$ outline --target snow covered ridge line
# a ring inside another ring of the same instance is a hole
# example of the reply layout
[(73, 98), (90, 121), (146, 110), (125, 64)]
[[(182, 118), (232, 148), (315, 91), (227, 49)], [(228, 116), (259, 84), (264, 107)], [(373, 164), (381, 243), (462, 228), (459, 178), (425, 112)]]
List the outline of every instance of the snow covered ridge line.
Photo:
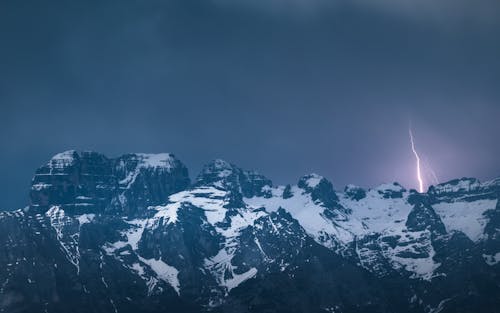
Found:
[[(342, 192), (336, 192), (331, 182), (317, 174), (302, 176), (296, 185), (274, 187), (269, 179), (255, 172), (241, 169), (230, 163), (219, 159), (213, 161), (203, 168), (195, 183), (161, 195), (155, 205), (149, 206), (130, 218), (145, 218), (143, 228), (153, 229), (178, 227), (183, 214), (193, 216), (203, 215), (202, 219), (208, 227), (225, 241), (223, 246), (234, 246), (239, 244), (237, 239), (243, 229), (252, 227), (257, 219), (283, 209), (292, 216), (313, 240), (338, 254), (353, 253), (349, 251), (355, 243), (360, 263), (369, 268), (373, 259), (384, 259), (395, 269), (404, 269), (414, 274), (415, 278), (431, 279), (439, 264), (434, 259), (433, 235), (455, 232), (461, 232), (474, 242), (485, 239), (485, 229), (490, 219), (485, 213), (494, 210), (497, 204), (497, 199), (470, 197), (486, 192), (498, 190), (498, 180), (481, 184), (478, 180), (465, 178), (448, 182), (429, 188), (434, 192), (422, 193), (406, 189), (398, 183), (386, 184), (367, 190), (350, 185)], [(120, 197), (122, 206), (128, 210), (137, 198), (152, 196), (150, 190), (160, 187), (163, 181), (154, 173), (146, 183), (141, 176), (144, 168), (166, 168), (168, 172), (179, 162), (170, 154), (127, 154), (113, 161), (120, 171)], [(229, 288), (229, 279), (243, 273), (233, 271), (232, 259), (234, 251), (219, 251), (222, 255), (228, 255), (228, 260), (213, 267), (222, 266), (219, 282)], [(378, 236), (376, 244), (384, 249), (374, 254), (372, 247), (363, 246), (363, 239)], [(130, 234), (135, 245), (140, 241), (143, 232)], [(60, 158), (67, 160), (69, 155), (80, 157), (76, 152), (65, 152)], [(92, 162), (103, 159), (112, 162), (101, 155), (89, 153), (94, 156)], [(92, 198), (82, 196), (76, 197), (87, 201)], [(446, 194), (441, 198), (434, 195)]]
[[(384, 259), (396, 270), (403, 269), (408, 272), (412, 273), (411, 278), (430, 280), (436, 276), (435, 272), (440, 268), (441, 264), (434, 259), (435, 254), (433, 237), (444, 233), (461, 232), (474, 242), (486, 239), (485, 228), (490, 220), (487, 216), (487, 212), (493, 212), (497, 206), (497, 199), (467, 197), (462, 199), (462, 195), (449, 201), (440, 201), (425, 193), (421, 195), (415, 191), (409, 191), (397, 183), (380, 185), (376, 188), (365, 190), (351, 185), (343, 192), (334, 192), (323, 183), (324, 178), (314, 174), (303, 177), (296, 186), (281, 186), (270, 188), (270, 196), (244, 198), (244, 202), (252, 208), (264, 208), (268, 213), (283, 208), (290, 213), (316, 242), (341, 254), (350, 249), (349, 246), (356, 242), (356, 250), (362, 266), (371, 271), (377, 268), (377, 260)], [(378, 251), (372, 249), (373, 241), (364, 239), (374, 235), (378, 237), (377, 243), (382, 249)], [(488, 257), (489, 264), (495, 264), (496, 258)], [(486, 186), (491, 189), (492, 184), (488, 182)], [(475, 191), (469, 191), (470, 197)], [(495, 195), (494, 188), (490, 195)], [(480, 195), (485, 190), (479, 190)], [(314, 197), (315, 193), (320, 196)]]
[[(124, 166), (123, 159), (128, 158), (135, 160), (137, 164), (136, 168), (164, 168), (169, 170), (183, 164), (171, 153), (128, 153), (115, 158), (108, 158), (102, 154), (91, 151), (85, 151), (79, 152), (75, 150), (67, 150), (53, 156), (46, 165), (55, 168), (59, 168), (70, 165), (87, 155), (98, 155), (111, 161), (115, 160), (118, 161), (118, 166)], [(438, 193), (463, 192), (474, 191), (483, 188), (500, 190), (500, 178), (493, 179), (482, 183), (476, 178), (463, 177), (459, 179), (455, 179), (435, 185), (431, 185), (428, 189)], [(219, 170), (218, 174), (219, 178), (223, 179), (236, 169), (240, 169), (233, 164), (221, 159), (216, 159), (210, 163), (213, 168)], [(324, 177), (315, 173), (303, 176), (307, 178), (306, 184), (313, 189), (323, 180), (329, 181)], [(373, 188), (368, 188), (367, 190), (377, 189), (382, 190), (406, 189), (398, 183), (385, 183)], [(347, 185), (343, 191), (353, 187), (364, 189), (353, 185)], [(242, 171), (246, 174), (251, 173), (259, 174), (253, 171)], [(204, 171), (211, 167), (205, 166)], [(267, 180), (268, 184), (272, 185), (271, 181)], [(199, 175), (202, 176), (203, 172)]]
[[(129, 153), (116, 158), (116, 159), (120, 159), (126, 156), (133, 158), (137, 161), (139, 167), (144, 167), (163, 168), (170, 169), (175, 166), (177, 160), (174, 154), (168, 153), (158, 153), (154, 154), (148, 153)], [(56, 168), (54, 167), (59, 167), (59, 168), (70, 165), (79, 160), (83, 156), (93, 154), (98, 154), (103, 157), (105, 156), (93, 151), (85, 151), (79, 152), (75, 150), (69, 150), (57, 154), (52, 157), (46, 165)]]

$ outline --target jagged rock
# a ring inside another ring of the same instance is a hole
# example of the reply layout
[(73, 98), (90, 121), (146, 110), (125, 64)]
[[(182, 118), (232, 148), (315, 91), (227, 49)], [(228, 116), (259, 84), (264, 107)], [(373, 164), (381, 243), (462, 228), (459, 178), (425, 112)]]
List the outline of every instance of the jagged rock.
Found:
[(110, 202), (116, 189), (117, 183), (115, 176), (113, 174), (111, 161), (103, 155), (93, 152), (84, 152), (79, 154), (75, 151), (68, 151), (55, 155), (46, 165), (41, 167), (37, 170), (33, 179), (30, 196), (31, 200), (31, 209), (37, 212), (44, 213), (51, 205), (60, 205), (66, 212), (83, 213), (89, 213), (93, 212), (104, 211)]
[(334, 208), (338, 203), (338, 197), (334, 191), (333, 186), (328, 180), (323, 177), (316, 174), (311, 174), (305, 176), (300, 179), (297, 185), (298, 187), (303, 189), (307, 192), (311, 194), (313, 201), (318, 201), (323, 205), (328, 208)]
[(72, 150), (55, 155), (48, 163), (37, 170), (33, 179), (30, 195), (31, 200), (30, 209), (35, 212), (42, 213), (48, 210), (50, 206), (59, 206), (67, 213), (73, 214), (94, 213), (102, 213), (106, 211), (117, 212), (132, 215), (150, 206), (164, 203), (169, 195), (186, 188), (190, 183), (187, 168), (171, 154), (128, 154), (115, 159), (109, 159), (104, 155), (94, 152), (86, 152), (78, 153)]
[(429, 230), (436, 234), (445, 234), (446, 230), (444, 224), (439, 216), (430, 205), (427, 197), (416, 194), (413, 194), (409, 199), (409, 203), (414, 205), (413, 209), (408, 216), (406, 223), (407, 228), (412, 231), (420, 231)]
[(169, 195), (185, 189), (190, 185), (190, 181), (187, 168), (173, 155), (164, 153), (165, 154), (126, 154), (114, 160), (114, 172), (119, 184), (119, 191), (118, 200), (120, 204), (121, 210), (130, 215), (144, 210), (149, 206), (165, 203)]
[(208, 185), (233, 191), (240, 194), (244, 197), (250, 198), (256, 196), (270, 196), (269, 191), (265, 189), (272, 187), (272, 182), (264, 176), (256, 172), (243, 170), (230, 163), (220, 159), (217, 159), (204, 166), (201, 173), (198, 176), (196, 185)]
[(366, 197), (366, 191), (362, 188), (357, 186), (351, 185), (349, 185), (345, 187), (344, 192), (350, 199), (356, 200), (360, 200)]

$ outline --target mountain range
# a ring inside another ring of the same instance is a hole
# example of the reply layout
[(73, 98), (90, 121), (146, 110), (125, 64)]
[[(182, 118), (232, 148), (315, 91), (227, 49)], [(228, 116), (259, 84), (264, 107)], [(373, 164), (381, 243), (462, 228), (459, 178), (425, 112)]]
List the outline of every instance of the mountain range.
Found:
[(128, 154), (115, 158), (109, 158), (100, 153), (67, 151), (56, 155), (35, 172), (29, 193), (31, 202), (25, 208), (0, 212), (0, 312), (136, 312), (269, 312), (394, 313), (500, 312), (500, 178), (485, 183), (473, 178), (456, 179), (430, 187), (424, 194), (408, 189), (395, 182), (368, 189), (350, 185), (338, 192), (326, 178), (316, 174), (304, 175), (295, 185), (275, 186), (270, 179), (254, 171), (245, 170), (223, 160), (214, 160), (205, 166), (194, 181), (190, 180), (187, 167), (172, 154)]

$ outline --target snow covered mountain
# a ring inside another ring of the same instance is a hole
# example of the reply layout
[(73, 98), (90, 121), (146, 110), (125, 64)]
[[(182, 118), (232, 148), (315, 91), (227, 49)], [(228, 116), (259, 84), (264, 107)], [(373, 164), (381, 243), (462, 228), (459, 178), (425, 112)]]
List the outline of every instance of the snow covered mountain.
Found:
[(222, 160), (216, 160), (206, 165), (192, 184), (187, 169), (173, 154), (128, 154), (112, 160), (99, 153), (67, 151), (56, 155), (35, 173), (30, 193), (31, 203), (25, 209), (0, 213), (0, 312), (363, 312), (497, 312), (500, 304), (500, 179), (484, 183), (472, 178), (464, 178), (433, 186), (421, 194), (395, 183), (382, 185), (368, 190), (350, 185), (339, 193), (325, 177), (313, 173), (300, 178), (296, 185), (274, 186), (269, 179), (253, 171), (244, 170)]

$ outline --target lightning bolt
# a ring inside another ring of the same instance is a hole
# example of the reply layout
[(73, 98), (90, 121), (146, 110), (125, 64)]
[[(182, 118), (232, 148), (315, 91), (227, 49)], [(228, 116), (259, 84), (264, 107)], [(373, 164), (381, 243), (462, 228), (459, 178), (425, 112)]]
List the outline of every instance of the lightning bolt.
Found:
[(416, 159), (416, 167), (417, 177), (419, 188), (419, 192), (422, 193), (424, 192), (423, 181), (421, 173), (420, 160), (420, 158), (416, 150), (414, 142), (414, 138), (411, 127), (410, 125), (409, 130), (409, 135), (411, 144), (411, 148), (414, 155)]
[(426, 159), (426, 166), (431, 176), (434, 181), (434, 182), (436, 185), (439, 184), (439, 180), (435, 172), (429, 163), (428, 159)]
[(433, 184), (437, 185), (438, 183), (439, 185), (439, 178), (438, 178), (436, 173), (433, 169), (427, 156), (426, 155), (422, 155), (422, 165), (423, 173), (427, 174), (423, 176), (425, 182), (428, 179), (433, 181)]
[(435, 170), (429, 169), (432, 176), (434, 180), (435, 184), (439, 184), (439, 179), (437, 177), (436, 173), (433, 171)]

